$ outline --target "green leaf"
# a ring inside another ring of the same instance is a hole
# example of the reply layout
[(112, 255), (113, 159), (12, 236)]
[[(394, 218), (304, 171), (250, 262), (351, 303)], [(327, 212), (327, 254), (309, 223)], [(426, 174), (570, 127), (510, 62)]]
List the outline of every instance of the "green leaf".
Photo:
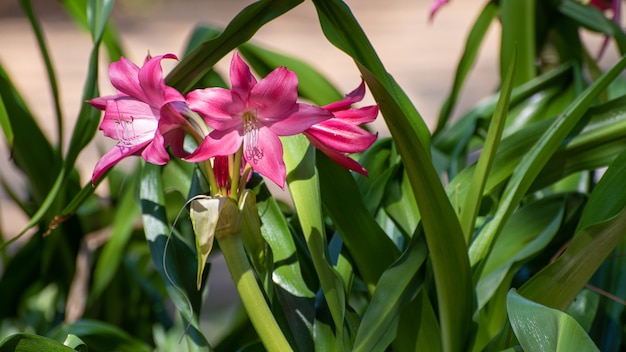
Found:
[(61, 325), (50, 334), (55, 338), (65, 338), (69, 335), (77, 335), (87, 346), (91, 346), (90, 350), (95, 351), (143, 352), (148, 352), (153, 350), (150, 346), (125, 332), (119, 328), (107, 323), (99, 321), (85, 319), (72, 324), (65, 324)]
[(577, 351), (599, 351), (591, 339), (577, 322), (570, 316), (560, 311), (543, 306), (521, 296), (513, 289), (509, 293), (507, 299), (507, 307), (512, 328), (522, 347), (526, 351), (556, 352)]
[(460, 222), (465, 235), (465, 239), (468, 243), (474, 231), (476, 219), (480, 206), (483, 195), (483, 191), (498, 148), (504, 127), (508, 110), (516, 64), (516, 52), (514, 51), (511, 65), (503, 82), (498, 102), (491, 121), (485, 142), (475, 169), (473, 177), (464, 203), (461, 209)]
[(394, 265), (384, 272), (373, 294), (370, 302), (363, 316), (355, 341), (354, 351), (381, 351), (386, 349), (394, 339), (402, 311), (409, 302), (414, 299), (421, 288), (421, 281), (417, 273), (425, 261), (428, 253), (424, 237), (416, 233), (409, 246)]
[(163, 279), (169, 295), (178, 310), (190, 326), (187, 332), (187, 342), (194, 351), (210, 350), (209, 345), (199, 329), (198, 315), (200, 311), (202, 297), (200, 292), (196, 290), (196, 281), (197, 263), (195, 254), (174, 236), (170, 237), (170, 229), (167, 222), (161, 176), (159, 166), (151, 164), (144, 163), (140, 186), (140, 198), (145, 235), (155, 267)]
[(379, 106), (400, 153), (410, 181), (420, 212), (431, 257), (436, 285), (444, 349), (448, 351), (459, 351), (465, 348), (471, 327), (472, 289), (466, 243), (457, 217), (444, 191), (430, 156), (430, 133), (425, 123), (406, 95), (385, 69), (361, 28), (347, 6), (343, 2), (332, 0), (314, 0), (322, 28), (328, 40), (353, 58)]
[(0, 352), (67, 352), (76, 351), (76, 350), (66, 346), (55, 340), (45, 337), (36, 335), (21, 333), (19, 334), (11, 335), (0, 342)]
[(346, 302), (346, 296), (341, 278), (331, 265), (326, 253), (327, 244), (324, 225), (322, 218), (321, 201), (318, 174), (315, 167), (315, 151), (302, 134), (281, 139), (284, 146), (284, 158), (287, 171), (287, 182), (290, 192), (308, 248), (336, 329), (339, 350), (344, 350), (344, 344), (344, 317)]
[(593, 84), (584, 91), (554, 122), (531, 149), (525, 154), (513, 173), (504, 192), (498, 208), (493, 218), (480, 233), (470, 246), (470, 260), (473, 266), (486, 257), (491, 249), (494, 240), (512, 213), (516, 209), (537, 176), (550, 158), (565, 139), (572, 131), (598, 95), (602, 91), (608, 86), (626, 66), (626, 57), (622, 59)]
[(4, 68), (0, 64), (0, 94), (10, 127), (4, 131), (11, 131), (13, 138), (13, 146), (11, 155), (14, 163), (23, 173), (32, 188), (32, 196), (37, 204), (42, 203), (53, 184), (54, 175), (58, 172), (60, 161), (52, 146), (43, 133)]
[[(537, 17), (536, 10), (537, 6), (536, 1), (505, 0), (500, 3), (500, 18), (502, 27), (501, 36), (502, 34), (500, 54), (500, 73), (501, 81), (503, 81), (513, 61), (517, 60), (517, 68), (513, 80), (513, 86), (518, 86), (529, 81), (537, 76), (536, 60), (537, 58)], [(515, 59), (514, 55), (519, 55)]]
[(623, 151), (612, 163), (593, 191), (580, 219), (576, 233), (570, 245), (558, 259), (543, 269), (522, 286), (519, 291), (521, 295), (546, 306), (563, 310), (566, 309), (601, 264), (618, 244), (622, 240), (626, 226), (626, 185), (623, 181), (626, 170), (626, 151)]
[(398, 258), (400, 251), (380, 227), (367, 209), (351, 173), (346, 169), (338, 165), (319, 151), (316, 155), (320, 178), (320, 189), (324, 206), (331, 218), (336, 229), (341, 235), (344, 243), (370, 292), (373, 292), (383, 272)]
[[(18, 239), (29, 229), (36, 225), (43, 219), (57, 199), (70, 177), (77, 158), (82, 149), (92, 140), (100, 120), (100, 112), (86, 103), (83, 103), (80, 110), (72, 135), (68, 149), (60, 171), (53, 183), (48, 189), (47, 194), (41, 203), (39, 208), (19, 234), (0, 246), (2, 248)], [(91, 52), (87, 77), (81, 102), (94, 98), (99, 94), (97, 84), (100, 42), (102, 38), (102, 31), (94, 33), (94, 46)], [(99, 23), (108, 17), (114, 2), (110, 0), (98, 1), (94, 0), (89, 2), (88, 11), (91, 15), (90, 20)], [(38, 176), (57, 173), (55, 167), (44, 168), (43, 172), (39, 172)], [(35, 158), (29, 154), (29, 158), (35, 159), (37, 164), (43, 164), (45, 160), (55, 160), (51, 158)], [(29, 145), (28, 149), (29, 153), (38, 149), (33, 147), (30, 136), (27, 140)], [(29, 133), (35, 137), (39, 128), (33, 128)], [(100, 30), (100, 26), (94, 25), (93, 30)]]
[(213, 67), (215, 63), (233, 49), (249, 40), (259, 28), (268, 22), (290, 10), (302, 2), (302, 0), (262, 0), (248, 6), (233, 18), (229, 24), (217, 38), (207, 41), (201, 44), (189, 54), (185, 56), (166, 78), (167, 83), (183, 92), (187, 91)]
[[(254, 187), (257, 197), (258, 216), (261, 220), (261, 229), (262, 235), (270, 249), (272, 264), (271, 279), (273, 287), (266, 290), (269, 297), (275, 296), (282, 309), (287, 322), (295, 339), (295, 345), (299, 350), (308, 351), (313, 345), (313, 328), (310, 323), (315, 317), (315, 294), (307, 285), (305, 281), (307, 270), (303, 269), (306, 253), (299, 252), (287, 222), (283, 215), (276, 200), (263, 182)], [(315, 277), (310, 269), (309, 274), (309, 278)]]
[(84, 352), (88, 352), (88, 348), (87, 346), (80, 338), (73, 334), (68, 334), (66, 338), (63, 343), (65, 345), (69, 347), (74, 349), (75, 351)]
[(3, 133), (8, 146), (9, 150), (13, 149), (14, 141), (14, 134), (11, 125), (8, 113), (4, 104), (1, 93), (0, 96), (0, 128), (2, 128)]

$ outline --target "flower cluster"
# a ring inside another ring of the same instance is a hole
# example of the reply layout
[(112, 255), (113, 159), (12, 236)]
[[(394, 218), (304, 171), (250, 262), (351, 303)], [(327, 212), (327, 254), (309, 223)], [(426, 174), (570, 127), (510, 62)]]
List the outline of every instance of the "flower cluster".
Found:
[[(375, 141), (376, 135), (370, 133), (359, 126), (373, 121), (378, 113), (378, 106), (352, 108), (352, 104), (362, 100), (365, 92), (364, 83), (340, 101), (321, 107), (297, 102), (298, 79), (295, 73), (283, 67), (277, 68), (258, 82), (247, 65), (235, 52), (230, 69), (231, 89), (211, 88), (194, 90), (185, 96), (165, 83), (162, 73), (161, 59), (177, 59), (175, 55), (169, 54), (146, 58), (143, 66), (139, 67), (124, 58), (109, 65), (109, 77), (118, 94), (89, 100), (90, 104), (104, 112), (104, 118), (100, 126), (105, 135), (118, 141), (117, 145), (103, 156), (96, 165), (92, 179), (94, 183), (110, 168), (121, 160), (132, 155), (140, 156), (150, 163), (162, 165), (169, 161), (168, 146), (174, 156), (190, 162), (213, 160), (214, 177), (218, 187), (225, 189), (231, 175), (231, 160), (239, 160), (240, 175), (250, 168), (283, 188), (286, 176), (282, 144), (279, 137), (303, 133), (313, 145), (342, 166), (366, 175), (366, 170), (347, 155), (365, 150)], [(185, 135), (191, 135), (198, 143), (194, 151), (184, 149)]]

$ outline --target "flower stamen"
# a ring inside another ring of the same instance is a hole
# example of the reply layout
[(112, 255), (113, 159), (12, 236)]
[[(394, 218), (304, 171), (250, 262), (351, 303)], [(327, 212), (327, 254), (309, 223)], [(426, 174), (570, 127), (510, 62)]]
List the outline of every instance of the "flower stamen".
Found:
[(123, 146), (132, 146), (133, 144), (132, 140), (136, 137), (136, 135), (133, 123), (135, 118), (131, 115), (128, 119), (121, 117), (118, 119), (114, 119), (115, 126), (115, 130), (119, 141), (119, 144)]
[(263, 150), (259, 146), (259, 128), (255, 113), (253, 113), (248, 111), (243, 114), (243, 122), (244, 144), (244, 155), (247, 160), (251, 160), (255, 165), (264, 155)]

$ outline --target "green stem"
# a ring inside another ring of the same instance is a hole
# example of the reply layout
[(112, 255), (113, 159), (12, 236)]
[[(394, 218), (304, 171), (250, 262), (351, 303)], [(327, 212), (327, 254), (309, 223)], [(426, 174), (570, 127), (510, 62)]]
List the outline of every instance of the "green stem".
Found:
[(257, 282), (243, 247), (240, 234), (236, 233), (231, 235), (222, 237), (217, 239), (220, 247), (223, 253), (231, 275), (233, 279), (247, 313), (266, 350), (271, 351), (293, 351), (281, 330), (268, 306), (264, 296)]
[(243, 154), (243, 144), (236, 153), (234, 157), (234, 161), (233, 166), (229, 171), (231, 175), (231, 188), (230, 193), (233, 198), (237, 200), (239, 199), (239, 195), (238, 191), (240, 182), (245, 184), (246, 180), (241, 180), (241, 175), (240, 171), (242, 162)]

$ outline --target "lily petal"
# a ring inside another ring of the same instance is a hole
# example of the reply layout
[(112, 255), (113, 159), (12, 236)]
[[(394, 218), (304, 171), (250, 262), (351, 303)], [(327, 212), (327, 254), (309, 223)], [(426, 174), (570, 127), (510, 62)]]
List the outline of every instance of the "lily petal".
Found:
[(365, 92), (365, 84), (363, 80), (362, 80), (360, 85), (355, 89), (351, 92), (345, 96), (345, 98), (340, 101), (336, 102), (323, 106), (324, 109), (334, 112), (340, 110), (348, 108), (353, 104), (359, 102), (364, 98)]
[(277, 136), (286, 136), (293, 135), (304, 132), (306, 130), (310, 127), (316, 124), (328, 120), (334, 116), (328, 111), (320, 107), (304, 104), (297, 104), (297, 109), (295, 112), (283, 119), (270, 124), (266, 124)]
[(265, 123), (275, 121), (284, 118), (296, 108), (296, 102), (298, 95), (297, 90), (298, 82), (297, 77), (294, 72), (288, 70), (284, 67), (279, 67), (268, 74), (268, 75), (252, 88), (248, 101), (248, 108), (256, 112), (257, 118)]
[(146, 97), (140, 86), (138, 78), (139, 71), (139, 67), (124, 57), (121, 57), (119, 61), (113, 62), (109, 65), (109, 76), (112, 85), (120, 92), (142, 101), (147, 101)]
[(130, 147), (122, 146), (119, 145), (113, 148), (103, 155), (95, 165), (94, 170), (92, 177), (92, 184), (95, 184), (98, 179), (109, 169), (116, 164), (121, 160), (129, 156), (134, 155), (139, 155), (145, 147), (149, 141), (142, 144), (135, 145)]
[(215, 130), (205, 137), (202, 143), (197, 147), (195, 151), (190, 154), (183, 159), (189, 162), (199, 162), (207, 160), (212, 157), (219, 156), (230, 155), (236, 153), (243, 143), (243, 138), (240, 133), (236, 130), (227, 131), (227, 132)]
[(233, 92), (240, 97), (243, 102), (247, 101), (251, 90), (257, 84), (257, 80), (252, 74), (248, 65), (242, 60), (237, 52), (235, 52), (231, 61), (230, 74), (231, 83)]
[[(139, 84), (144, 94), (146, 99), (145, 101), (152, 106), (159, 107), (164, 103), (166, 86), (162, 76), (161, 60), (165, 58), (178, 60), (174, 54), (166, 54), (149, 58), (139, 70), (138, 75)], [(179, 101), (184, 101), (183, 96), (174, 89), (170, 89), (169, 94), (175, 94), (174, 92), (178, 93), (177, 97)], [(175, 98), (170, 96), (169, 99), (173, 99)]]
[(377, 136), (368, 132), (357, 125), (353, 125), (337, 119), (331, 119), (312, 127), (305, 132), (305, 136), (314, 138), (320, 143), (336, 151), (344, 153), (351, 153), (362, 152), (371, 146), (377, 138)]
[(286, 169), (283, 158), (283, 148), (279, 137), (267, 128), (261, 128), (259, 131), (259, 140), (263, 141), (262, 148), (263, 157), (251, 160), (246, 157), (244, 152), (244, 158), (252, 167), (256, 172), (266, 177), (283, 189), (286, 178)]
[(243, 102), (237, 103), (233, 101), (233, 94), (229, 90), (221, 88), (205, 88), (207, 89), (194, 90), (187, 95), (187, 100), (189, 108), (201, 115), (209, 126), (217, 130), (231, 129), (242, 124), (241, 115), (245, 110), (245, 106)]
[(364, 176), (368, 176), (367, 170), (359, 164), (359, 163), (348, 156), (333, 149), (329, 147), (315, 138), (308, 135), (307, 136), (309, 140), (313, 146), (321, 151), (332, 160), (341, 166), (359, 173), (363, 174)]

